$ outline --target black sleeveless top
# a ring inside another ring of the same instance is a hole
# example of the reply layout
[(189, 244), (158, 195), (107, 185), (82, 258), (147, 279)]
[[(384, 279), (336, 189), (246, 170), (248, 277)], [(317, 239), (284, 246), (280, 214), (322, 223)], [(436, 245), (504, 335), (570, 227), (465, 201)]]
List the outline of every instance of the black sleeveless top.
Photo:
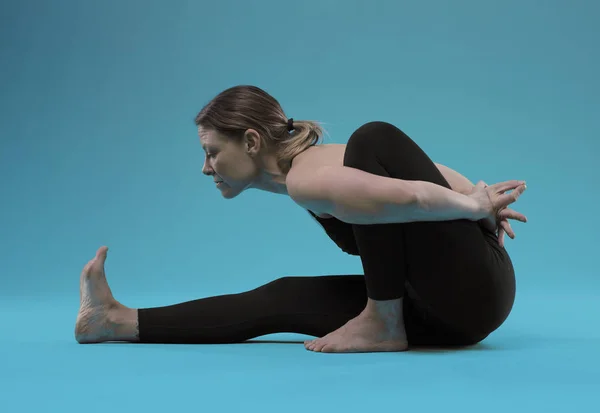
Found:
[(321, 225), (329, 237), (329, 238), (333, 240), (340, 249), (350, 255), (359, 255), (358, 248), (354, 236), (352, 225), (344, 222), (334, 217), (328, 218), (320, 218), (308, 209), (309, 214)]
[[(308, 209), (309, 214), (321, 225), (331, 240), (333, 240), (340, 249), (348, 254), (357, 256), (360, 255), (355, 239), (352, 227), (352, 225), (344, 222), (334, 217), (328, 218), (320, 218)], [(480, 223), (478, 223), (482, 229), (488, 243), (489, 244), (500, 253), (507, 255), (503, 248), (499, 246), (496, 233), (487, 229)]]

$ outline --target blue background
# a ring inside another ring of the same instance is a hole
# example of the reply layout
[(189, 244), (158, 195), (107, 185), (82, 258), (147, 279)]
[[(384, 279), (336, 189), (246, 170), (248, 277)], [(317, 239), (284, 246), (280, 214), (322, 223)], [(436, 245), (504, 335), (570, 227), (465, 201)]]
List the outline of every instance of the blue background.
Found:
[[(600, 72), (600, 2), (579, 0), (571, 1), (278, 1), (3, 1), (0, 5), (0, 324), (0, 405), (11, 411), (88, 410), (180, 411), (186, 408), (236, 411), (247, 407), (262, 411), (357, 410), (395, 407), (432, 411), (451, 406), (467, 411), (585, 410), (598, 388), (600, 280), (596, 266), (598, 221), (597, 158), (599, 154)], [(328, 132), (326, 142), (343, 142), (363, 123), (379, 119), (399, 125), (436, 161), (457, 170), (473, 181), (527, 180), (529, 189), (514, 207), (528, 216), (529, 224), (514, 223), (517, 239), (506, 241), (517, 272), (518, 294), (511, 318), (479, 348), (458, 352), (346, 355), (323, 355), (306, 352), (300, 343), (221, 346), (76, 345), (72, 334), (79, 301), (79, 272), (100, 245), (109, 245), (108, 280), (117, 299), (130, 307), (147, 307), (253, 288), (281, 276), (361, 273), (360, 259), (342, 254), (305, 212), (283, 196), (252, 190), (228, 202), (201, 172), (203, 156), (192, 119), (205, 103), (225, 88), (252, 83), (277, 97), (289, 117), (322, 121)]]

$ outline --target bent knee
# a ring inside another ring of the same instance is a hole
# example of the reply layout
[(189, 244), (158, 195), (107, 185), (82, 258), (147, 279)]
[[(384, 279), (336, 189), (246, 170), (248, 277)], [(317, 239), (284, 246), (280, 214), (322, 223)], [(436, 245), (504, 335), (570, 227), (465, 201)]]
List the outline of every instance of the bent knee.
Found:
[(405, 135), (398, 127), (391, 123), (383, 121), (372, 121), (364, 124), (355, 130), (350, 137), (348, 141), (348, 146), (359, 146), (363, 144), (372, 144), (372, 143), (391, 138), (397, 139), (403, 135)]
[(361, 163), (360, 160), (370, 156), (375, 156), (379, 153), (383, 154), (387, 151), (396, 151), (401, 150), (402, 146), (410, 139), (403, 131), (396, 126), (388, 122), (382, 121), (372, 121), (362, 125), (351, 134), (346, 146), (346, 153), (344, 159), (344, 166), (358, 167)]

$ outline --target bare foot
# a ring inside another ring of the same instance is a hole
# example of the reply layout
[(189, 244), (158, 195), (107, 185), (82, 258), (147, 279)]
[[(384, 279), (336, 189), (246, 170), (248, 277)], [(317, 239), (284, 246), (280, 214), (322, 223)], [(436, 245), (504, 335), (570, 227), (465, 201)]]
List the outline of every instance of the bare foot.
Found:
[(115, 300), (106, 280), (104, 265), (106, 259), (108, 247), (100, 247), (97, 252), (95, 257), (86, 264), (80, 276), (80, 307), (75, 326), (75, 339), (82, 344), (121, 340), (120, 333), (123, 324), (122, 320), (127, 317), (128, 309)]
[[(396, 300), (385, 302), (379, 302), (375, 304), (369, 299), (369, 303), (363, 312), (338, 329), (321, 338), (305, 342), (305, 348), (310, 351), (332, 353), (369, 352), (389, 352), (404, 351), (408, 349), (408, 344), (402, 316), (402, 300)], [(386, 308), (383, 312), (379, 307), (383, 304)]]

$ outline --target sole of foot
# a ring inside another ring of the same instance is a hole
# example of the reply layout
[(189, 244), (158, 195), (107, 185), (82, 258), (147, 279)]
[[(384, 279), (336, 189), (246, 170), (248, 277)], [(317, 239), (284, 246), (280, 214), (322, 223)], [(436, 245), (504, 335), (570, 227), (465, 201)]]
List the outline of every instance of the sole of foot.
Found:
[(98, 343), (111, 340), (114, 334), (115, 324), (114, 320), (121, 306), (114, 298), (107, 282), (104, 267), (105, 261), (107, 256), (108, 248), (103, 246), (97, 250), (95, 257), (90, 260), (84, 267), (80, 276), (80, 306), (75, 325), (75, 338), (77, 342), (81, 344)]

